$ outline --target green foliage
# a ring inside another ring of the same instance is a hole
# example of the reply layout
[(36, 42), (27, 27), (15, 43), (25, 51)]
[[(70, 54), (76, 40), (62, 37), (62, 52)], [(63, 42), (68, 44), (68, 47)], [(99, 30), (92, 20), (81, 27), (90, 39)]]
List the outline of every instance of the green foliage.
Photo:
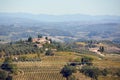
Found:
[(48, 40), (48, 37), (45, 37), (46, 40)]
[(29, 58), (26, 56), (21, 56), (17, 58), (19, 59), (17, 60), (21, 61), (25, 61)]
[(81, 72), (87, 76), (88, 76), (94, 79), (94, 80), (98, 80), (98, 76), (100, 75), (100, 71), (97, 67), (89, 66), (83, 66), (81, 70), (79, 71)]
[(13, 77), (13, 76), (8, 75), (7, 79), (5, 80), (14, 80)]
[(6, 80), (6, 79), (8, 76), (8, 72), (4, 71), (5, 70), (0, 70), (0, 80)]
[(77, 58), (73, 60), (75, 61), (73, 62), (81, 62), (81, 58)]
[(92, 64), (93, 58), (85, 56), (85, 58), (84, 56), (81, 60), (81, 64), (93, 65)]
[(50, 49), (55, 48), (57, 47), (53, 44), (51, 44), (47, 43), (43, 45), (43, 48), (47, 48)]
[(104, 47), (102, 46), (100, 46), (99, 50), (100, 52), (104, 52)]
[(2, 65), (1, 64), (1, 69), (8, 71), (9, 71), (16, 74), (17, 72), (17, 65), (12, 63), (12, 59), (9, 57), (5, 58), (5, 59)]
[(56, 43), (56, 47), (58, 51), (73, 51), (72, 45), (68, 43)]
[(36, 53), (40, 53), (44, 51), (44, 49), (43, 48), (39, 48), (34, 46), (35, 44), (36, 43), (23, 42), (19, 43), (21, 42), (17, 42), (11, 45), (7, 44), (4, 44), (0, 45), (0, 52), (6, 53), (4, 54), (7, 55), (16, 55), (25, 54)]
[(108, 73), (109, 75), (108, 69), (103, 69), (101, 72), (101, 73), (103, 76), (107, 76)]
[(93, 48), (97, 46), (93, 44), (97, 43), (97, 41), (93, 40), (89, 40), (87, 43), (86, 47)]
[(69, 65), (73, 66), (80, 65), (81, 65), (81, 58), (76, 58), (73, 60), (71, 60)]
[(103, 76), (107, 76), (108, 74), (113, 76), (117, 76), (120, 77), (120, 68), (106, 68), (102, 70), (101, 71), (101, 75)]
[(51, 51), (53, 50), (47, 50), (45, 54), (45, 55), (49, 56), (53, 56), (55, 54)]
[(50, 43), (53, 43), (52, 39), (49, 39)]
[(76, 68), (72, 66), (68, 65), (65, 65), (61, 71), (61, 73), (62, 73), (64, 77), (68, 77), (68, 76), (72, 75), (72, 73), (76, 72)]
[(28, 38), (28, 42), (32, 42), (32, 37), (31, 36)]
[(39, 33), (38, 38), (42, 38), (43, 37), (41, 33), (40, 35)]
[(13, 45), (7, 44), (1, 44), (0, 47), (0, 53), (6, 53), (4, 54), (8, 56), (11, 55), (19, 55), (23, 54), (38, 53), (43, 53), (44, 52), (46, 48), (51, 49), (57, 49), (57, 51), (72, 51), (73, 48), (71, 47), (72, 45), (62, 43), (56, 42), (54, 41), (50, 44), (47, 43), (43, 45), (43, 48), (39, 48), (35, 46), (36, 44), (37, 43), (33, 43), (24, 41), (18, 41), (13, 43), (11, 44)]
[(120, 77), (120, 69), (118, 69), (115, 74), (116, 75)]
[(39, 57), (31, 57), (31, 58), (26, 56), (22, 56), (18, 57), (18, 61), (24, 61), (22, 62), (27, 61), (41, 61), (40, 56), (39, 54)]
[(72, 75), (68, 77), (68, 80), (77, 80), (74, 75)]

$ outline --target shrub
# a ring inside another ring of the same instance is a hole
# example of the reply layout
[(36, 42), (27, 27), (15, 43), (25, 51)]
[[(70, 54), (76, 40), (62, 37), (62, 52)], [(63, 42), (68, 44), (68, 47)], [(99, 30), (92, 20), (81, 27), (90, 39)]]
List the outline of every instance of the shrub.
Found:
[(103, 76), (107, 76), (108, 72), (109, 73), (107, 69), (103, 69), (101, 72), (101, 73)]
[(53, 56), (55, 54), (51, 51), (53, 50), (47, 50), (45, 54), (45, 55), (49, 56)]
[(63, 76), (67, 78), (72, 75), (72, 73), (76, 72), (76, 68), (72, 66), (68, 65), (65, 65), (61, 71), (61, 72), (63, 75)]
[(94, 80), (98, 80), (98, 76), (100, 75), (100, 71), (97, 67), (89, 66), (83, 66), (81, 70), (79, 71), (81, 72), (87, 76), (88, 76), (94, 79)]
[(120, 77), (120, 69), (118, 69), (118, 70), (115, 74)]
[(11, 73), (16, 73), (17, 71), (17, 65), (16, 65), (12, 63), (12, 59), (10, 57), (6, 57), (8, 58), (5, 58), (5, 60), (1, 66), (2, 69), (8, 71), (13, 72)]
[(76, 80), (76, 77), (73, 75), (72, 75), (68, 77), (68, 80)]
[(92, 64), (92, 62), (93, 58), (89, 57), (83, 57), (81, 60), (81, 64), (93, 65)]
[(21, 56), (17, 58), (19, 59), (17, 60), (22, 61), (27, 61), (28, 57), (26, 56)]
[(6, 80), (7, 76), (8, 78), (8, 73), (6, 71), (0, 70), (0, 80)]

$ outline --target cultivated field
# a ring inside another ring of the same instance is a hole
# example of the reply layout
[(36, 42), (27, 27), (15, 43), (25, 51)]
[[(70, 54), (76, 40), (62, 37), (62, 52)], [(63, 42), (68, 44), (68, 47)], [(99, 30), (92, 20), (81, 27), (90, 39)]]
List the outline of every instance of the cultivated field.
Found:
[[(86, 56), (92, 57), (94, 59), (93, 61), (93, 65), (98, 67), (102, 69), (103, 68), (117, 68), (115, 67), (119, 68), (120, 67), (120, 63), (119, 60), (120, 62), (119, 56), (116, 56), (112, 57), (111, 55), (107, 55), (104, 57), (98, 56), (100, 55), (88, 54), (83, 54), (71, 52), (56, 52), (54, 56), (47, 56), (41, 55), (41, 59), (42, 59), (41, 61), (27, 62), (28, 61), (24, 62), (14, 62), (18, 65), (20, 72), (21, 73), (17, 73), (19, 74), (14, 76), (14, 80), (65, 80), (67, 79), (63, 77), (61, 73), (60, 75), (60, 71), (65, 64), (66, 66), (67, 62), (68, 62), (79, 59), (81, 59), (81, 57)], [(78, 73), (72, 74), (75, 75), (78, 79), (83, 80), (91, 80), (91, 78), (87, 77), (81, 73), (77, 72)], [(99, 77), (99, 80), (102, 80), (109, 79), (110, 76), (106, 77)], [(117, 80), (119, 79), (115, 77), (115, 78), (112, 79)]]

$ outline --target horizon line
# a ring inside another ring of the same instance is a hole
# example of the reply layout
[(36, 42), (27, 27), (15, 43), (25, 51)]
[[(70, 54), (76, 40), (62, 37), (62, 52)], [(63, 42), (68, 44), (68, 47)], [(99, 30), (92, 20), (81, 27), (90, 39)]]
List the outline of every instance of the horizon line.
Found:
[(92, 14), (94, 15), (90, 14), (79, 13), (75, 13), (63, 14), (58, 14), (46, 13), (36, 13), (24, 12), (0, 12), (0, 13), (5, 14), (3, 13), (8, 14), (25, 14), (38, 15), (43, 15), (56, 16), (64, 16), (73, 15), (77, 15), (90, 16), (117, 16), (115, 17), (119, 16), (120, 18), (120, 15), (107, 14)]

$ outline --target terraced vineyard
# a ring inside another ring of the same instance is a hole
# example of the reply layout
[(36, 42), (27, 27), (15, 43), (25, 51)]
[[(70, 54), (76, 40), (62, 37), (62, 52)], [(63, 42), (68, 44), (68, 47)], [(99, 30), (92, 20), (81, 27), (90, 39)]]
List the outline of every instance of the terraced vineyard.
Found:
[[(93, 58), (94, 59), (93, 61), (93, 65), (98, 67), (101, 68), (105, 67), (109, 67), (113, 65), (115, 66), (113, 67), (119, 67), (120, 65), (117, 64), (119, 64), (118, 60), (119, 56), (115, 56), (115, 58), (112, 57), (111, 59), (111, 57), (106, 55), (105, 59), (104, 57), (103, 59), (96, 55), (92, 54), (81, 54), (70, 52), (57, 52), (56, 51), (55, 56), (43, 56), (43, 54), (41, 58), (42, 60), (42, 61), (26, 62), (28, 61), (24, 62), (14, 62), (17, 64), (20, 71), (20, 73), (19, 74), (14, 76), (14, 78), (13, 76), (14, 80), (66, 80), (66, 78), (61, 75), (63, 74), (60, 74), (60, 72), (64, 65), (65, 65), (70, 61), (74, 60), (78, 58), (81, 58), (83, 56), (88, 56)], [(90, 80), (92, 79), (84, 75), (83, 74), (78, 72), (79, 73), (76, 73), (72, 74), (75, 75), (78, 80)], [(101, 76), (99, 80), (103, 80), (103, 79)], [(115, 61), (117, 58), (117, 62)], [(106, 78), (107, 80), (107, 77)]]
[(15, 76), (14, 75), (14, 80), (66, 80), (66, 78), (61, 75), (63, 74), (60, 74), (60, 72), (61, 68), (65, 65), (68, 60), (68, 58), (61, 56), (44, 56), (43, 58), (42, 56), (42, 61), (30, 62), (18, 62), (16, 63), (21, 71), (22, 71), (21, 73)]
[(14, 80), (66, 80), (66, 78), (61, 75), (63, 74), (60, 74), (60, 72), (63, 67), (68, 61), (73, 59), (77, 57), (79, 57), (70, 52), (58, 52), (58, 53), (56, 52), (55, 56), (43, 56), (41, 57), (42, 61), (28, 62), (16, 62), (16, 63), (21, 71), (21, 73), (17, 75), (14, 76)]
[(43, 67), (29, 68), (20, 68), (25, 72), (21, 74), (14, 77), (14, 80), (65, 80), (65, 79), (60, 73), (60, 68), (58, 67), (49, 67), (41, 66)]

